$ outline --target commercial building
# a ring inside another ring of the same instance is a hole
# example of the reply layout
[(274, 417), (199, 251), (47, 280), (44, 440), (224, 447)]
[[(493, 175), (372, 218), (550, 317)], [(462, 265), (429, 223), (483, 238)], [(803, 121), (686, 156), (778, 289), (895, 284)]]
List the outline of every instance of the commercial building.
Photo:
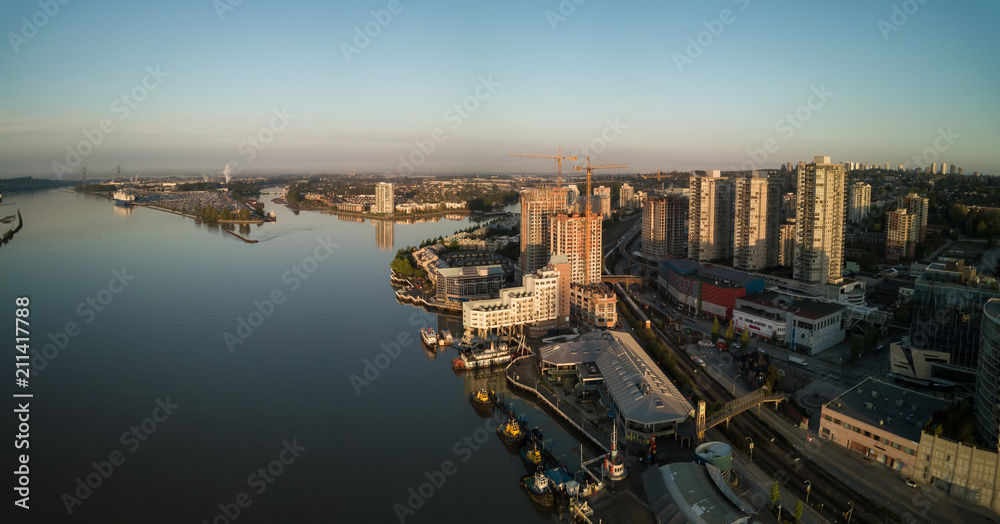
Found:
[(395, 209), (395, 203), (392, 183), (384, 182), (379, 182), (376, 186), (375, 202), (373, 208), (373, 212), (383, 214), (392, 215)]
[(844, 256), (845, 170), (843, 165), (831, 163), (829, 156), (817, 156), (812, 163), (799, 162), (797, 172), (797, 197), (796, 234), (793, 273), (796, 280), (809, 284), (839, 284), (843, 279)]
[(642, 256), (648, 259), (657, 260), (684, 256), (686, 252), (686, 238), (688, 231), (688, 199), (674, 194), (657, 196), (650, 196), (642, 207)]
[(995, 278), (978, 276), (975, 267), (960, 260), (952, 260), (930, 264), (914, 282), (910, 336), (890, 345), (890, 364), (893, 377), (912, 381), (922, 386), (935, 385), (950, 389), (957, 385), (963, 386), (970, 392), (974, 391), (979, 365), (984, 306), (991, 299), (1000, 297)]
[(994, 450), (988, 450), (971, 446), (942, 437), (921, 432), (914, 478), (932, 486), (936, 492), (943, 493), (969, 503), (985, 507), (1000, 514), (1000, 455)]
[(619, 209), (630, 211), (634, 209), (636, 205), (636, 196), (633, 187), (627, 183), (623, 183), (620, 189), (619, 198)]
[(440, 301), (464, 302), (498, 298), (504, 281), (504, 272), (502, 266), (498, 265), (453, 267), (437, 269), (436, 291), (437, 297)]
[[(610, 331), (600, 336), (546, 346), (539, 350), (540, 364), (543, 372), (553, 374), (569, 372), (579, 373), (581, 382), (601, 383), (608, 393), (626, 440), (647, 443), (652, 436), (660, 437), (676, 434), (679, 426), (694, 413), (693, 406), (630, 334), (617, 331)], [(597, 373), (587, 370), (586, 363), (596, 363)]]
[(764, 290), (765, 282), (762, 277), (730, 269), (712, 266), (703, 266), (690, 259), (675, 259), (662, 262), (659, 267), (658, 285), (682, 305), (692, 309), (696, 312), (714, 316), (724, 319), (730, 319), (737, 298), (759, 292)]
[(578, 283), (586, 285), (591, 283), (600, 282), (601, 278), (602, 219), (600, 215), (592, 215), (589, 219), (582, 215), (556, 214), (549, 218), (550, 239), (549, 243), (551, 255), (567, 255), (571, 268), (570, 283)]
[(886, 218), (886, 230), (885, 257), (888, 262), (899, 262), (905, 258), (910, 259), (914, 258), (916, 243), (914, 223), (914, 215), (905, 209), (888, 212)]
[(922, 242), (926, 241), (929, 210), (929, 199), (922, 197), (914, 193), (899, 198), (897, 202), (898, 208), (907, 210), (914, 215), (913, 227), (915, 231), (914, 236), (918, 242)]
[[(650, 507), (658, 523), (737, 524), (747, 524), (757, 521), (754, 510), (733, 493), (729, 486), (725, 472), (710, 462), (700, 460), (696, 462), (673, 463), (648, 469), (642, 474), (644, 489), (648, 498)], [(719, 447), (729, 445), (719, 442), (705, 443)]]
[(867, 217), (870, 211), (871, 201), (871, 186), (863, 182), (856, 182), (851, 186), (848, 213), (848, 221), (856, 223), (859, 223)]
[(780, 202), (780, 187), (776, 181), (770, 181), (766, 172), (756, 171), (749, 177), (737, 177), (733, 179), (735, 192), (733, 254), (733, 266), (738, 269), (752, 271), (778, 265), (779, 224)]
[(819, 436), (855, 451), (906, 476), (913, 476), (918, 473), (917, 462), (923, 426), (934, 414), (948, 405), (948, 401), (869, 378), (822, 406)]
[(547, 265), (550, 257), (550, 244), (551, 240), (550, 219), (552, 215), (567, 212), (567, 188), (534, 188), (521, 191), (521, 228), (520, 232), (521, 250), (521, 269), (523, 274), (530, 274)]
[(603, 283), (597, 283), (585, 286), (577, 283), (571, 283), (570, 292), (571, 296), (570, 309), (571, 318), (599, 328), (613, 328), (617, 322), (617, 311), (616, 306), (617, 300), (614, 293)]
[(735, 299), (733, 314), (734, 326), (740, 333), (745, 329), (760, 338), (780, 343), (788, 343), (791, 350), (810, 355), (814, 355), (844, 341), (846, 331), (843, 326), (845, 305), (835, 303), (791, 298), (772, 291), (764, 291)]
[(713, 170), (704, 175), (694, 175), (690, 177), (689, 227), (688, 240), (688, 258), (701, 263), (732, 258), (733, 233), (732, 228), (733, 192), (732, 185), (728, 179), (721, 176), (720, 170)]
[(556, 323), (568, 321), (569, 311), (569, 284), (568, 280), (569, 266), (568, 262), (560, 261), (523, 277), (523, 286), (501, 289), (498, 298), (465, 302), (462, 307), (463, 325), (466, 329), (491, 330), (550, 322)]
[(981, 436), (992, 445), (1000, 446), (1000, 299), (994, 298), (988, 301), (984, 307), (982, 326), (982, 333), (976, 385), (975, 409), (979, 431)]

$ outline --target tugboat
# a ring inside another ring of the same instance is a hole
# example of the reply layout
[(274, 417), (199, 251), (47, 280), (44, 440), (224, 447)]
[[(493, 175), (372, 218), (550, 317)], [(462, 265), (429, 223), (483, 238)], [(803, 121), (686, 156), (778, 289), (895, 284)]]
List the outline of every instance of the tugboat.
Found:
[(428, 327), (420, 330), (420, 334), (423, 341), (425, 345), (432, 346), (436, 345), (437, 341), (437, 337), (433, 328)]
[(451, 345), (453, 342), (453, 336), (448, 328), (442, 328), (439, 333), (438, 340), (439, 345)]
[(527, 490), (530, 497), (537, 503), (546, 506), (552, 506), (554, 503), (554, 491), (548, 477), (540, 471), (521, 477), (520, 482), (521, 486)]
[(536, 469), (543, 465), (543, 458), (541, 453), (537, 446), (537, 443), (533, 443), (532, 447), (526, 446), (522, 447), (520, 453), (522, 458), (529, 467)]
[(494, 408), (496, 400), (495, 394), (491, 391), (489, 391), (485, 388), (481, 388), (477, 393), (470, 393), (469, 398), (474, 408), (480, 411), (487, 412), (492, 412)]
[(520, 446), (527, 439), (527, 434), (519, 423), (512, 419), (508, 419), (508, 422), (497, 426), (497, 433), (504, 442), (512, 446)]

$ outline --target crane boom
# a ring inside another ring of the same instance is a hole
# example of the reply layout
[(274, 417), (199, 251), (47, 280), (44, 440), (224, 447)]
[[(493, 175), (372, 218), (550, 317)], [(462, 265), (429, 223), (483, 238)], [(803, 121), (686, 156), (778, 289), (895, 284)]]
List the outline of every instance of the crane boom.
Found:
[(584, 256), (585, 262), (584, 281), (584, 285), (589, 285), (591, 240), (590, 230), (592, 217), (592, 209), (591, 186), (592, 170), (597, 169), (627, 168), (629, 164), (620, 164), (592, 166), (590, 160), (590, 154), (587, 157), (587, 164), (585, 167), (579, 166), (573, 166), (578, 171), (586, 169), (586, 191), (585, 236), (585, 251)]
[(518, 154), (512, 153), (508, 156), (517, 157), (544, 158), (555, 159), (557, 164), (557, 187), (561, 187), (562, 160), (569, 160), (574, 161), (578, 159), (576, 156), (566, 157), (562, 156), (561, 147), (559, 147), (557, 155), (524, 154), (522, 153)]

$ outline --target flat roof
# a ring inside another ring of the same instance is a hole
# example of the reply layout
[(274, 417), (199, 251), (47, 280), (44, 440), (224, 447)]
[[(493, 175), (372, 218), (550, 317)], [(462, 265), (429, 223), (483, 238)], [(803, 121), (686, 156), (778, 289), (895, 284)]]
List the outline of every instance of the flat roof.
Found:
[(657, 521), (664, 523), (685, 522), (701, 524), (729, 524), (750, 522), (750, 515), (754, 511), (739, 500), (725, 485), (716, 467), (697, 464), (692, 462), (671, 464), (651, 469), (643, 475), (645, 488)]
[(597, 359), (597, 364), (604, 378), (605, 384), (625, 418), (641, 424), (654, 424), (685, 419), (693, 410), (692, 404), (677, 388), (649, 356), (632, 335), (618, 331), (609, 331), (614, 342), (607, 347)]
[(949, 401), (883, 382), (873, 378), (869, 378), (824, 405), (827, 410), (835, 412), (876, 427), (884, 427), (889, 432), (914, 442), (919, 442), (924, 423), (931, 418), (934, 413), (945, 408)]
[(585, 340), (576, 340), (568, 342), (562, 342), (545, 346), (539, 349), (540, 360), (545, 364), (556, 366), (560, 366), (592, 362), (596, 362), (598, 358), (612, 344), (610, 334), (606, 338)]
[(503, 275), (503, 268), (499, 265), (486, 265), (484, 266), (446, 267), (437, 269), (441, 276), (447, 277), (476, 276)]
[(771, 308), (794, 312), (795, 317), (811, 319), (820, 319), (838, 313), (847, 307), (843, 304), (792, 298), (773, 291), (766, 290), (740, 297), (735, 300), (754, 303)]

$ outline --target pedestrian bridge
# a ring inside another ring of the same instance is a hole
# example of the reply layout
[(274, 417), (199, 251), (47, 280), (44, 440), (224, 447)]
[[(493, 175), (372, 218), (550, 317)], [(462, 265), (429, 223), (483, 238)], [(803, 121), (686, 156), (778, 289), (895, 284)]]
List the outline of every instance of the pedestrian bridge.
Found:
[(610, 284), (621, 283), (628, 284), (633, 283), (642, 284), (642, 278), (637, 276), (629, 275), (602, 275), (602, 281)]
[(723, 422), (726, 422), (734, 416), (756, 406), (759, 413), (759, 406), (764, 403), (773, 402), (776, 410), (778, 404), (785, 399), (784, 394), (770, 394), (764, 389), (757, 389), (742, 397), (733, 400), (725, 404), (722, 410), (714, 415), (706, 421), (704, 414), (704, 401), (700, 402), (697, 420), (697, 434), (699, 441), (704, 440), (704, 433), (709, 429)]

